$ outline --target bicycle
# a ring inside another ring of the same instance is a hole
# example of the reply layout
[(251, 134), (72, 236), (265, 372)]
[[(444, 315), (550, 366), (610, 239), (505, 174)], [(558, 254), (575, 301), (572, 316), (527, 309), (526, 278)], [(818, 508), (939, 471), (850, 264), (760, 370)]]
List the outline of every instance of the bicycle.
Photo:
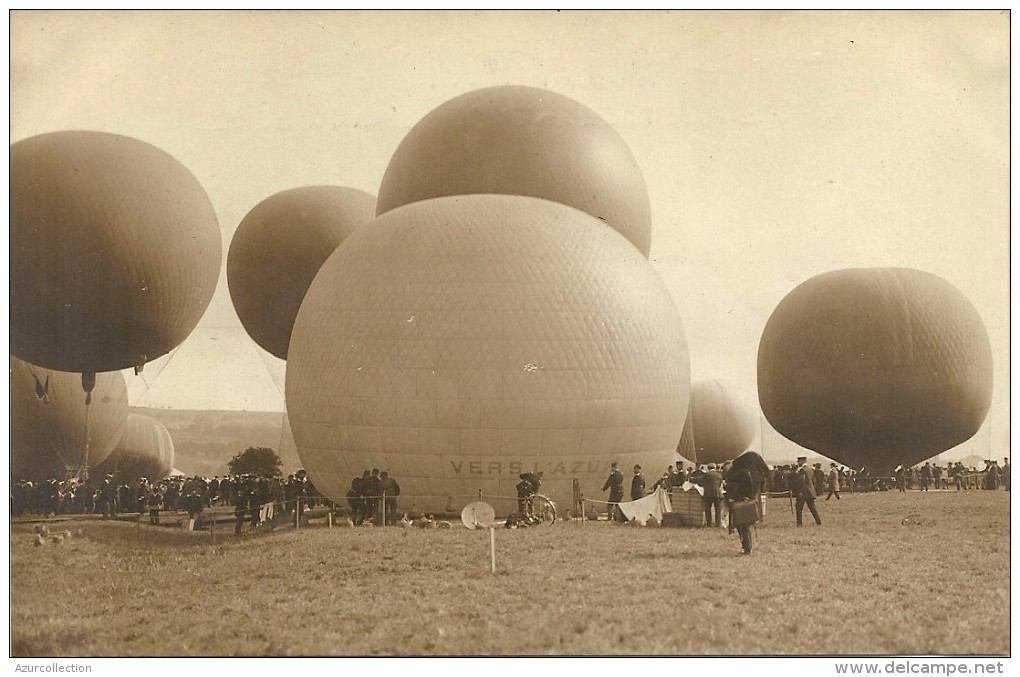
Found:
[(549, 497), (537, 493), (527, 497), (525, 507), (528, 515), (532, 516), (537, 520), (536, 524), (555, 524), (557, 517), (557, 511), (555, 503)]

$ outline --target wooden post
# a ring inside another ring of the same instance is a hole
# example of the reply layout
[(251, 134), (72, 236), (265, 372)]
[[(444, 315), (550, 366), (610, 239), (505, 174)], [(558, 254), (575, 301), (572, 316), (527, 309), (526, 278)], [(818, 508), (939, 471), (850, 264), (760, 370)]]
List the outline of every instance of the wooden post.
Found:
[(490, 541), (491, 563), (491, 573), (496, 574), (495, 544), (495, 528), (490, 526)]
[(383, 491), (381, 501), (381, 508), (382, 522), (381, 526), (386, 526), (386, 493)]
[(332, 529), (332, 510), (330, 509), (331, 510), (327, 510), (327, 516), (328, 528)]

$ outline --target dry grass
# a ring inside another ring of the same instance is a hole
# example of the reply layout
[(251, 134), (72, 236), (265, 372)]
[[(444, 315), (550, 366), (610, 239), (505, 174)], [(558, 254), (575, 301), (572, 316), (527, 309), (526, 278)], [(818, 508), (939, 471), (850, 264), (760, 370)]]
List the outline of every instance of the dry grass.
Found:
[(206, 534), (111, 522), (75, 522), (85, 534), (62, 545), (35, 546), (30, 524), (14, 524), (11, 535), (11, 651), (13, 656), (454, 655), (700, 655), (1005, 654), (1009, 653), (1009, 493), (973, 491), (844, 495), (842, 501), (818, 502), (825, 525), (797, 528), (784, 502), (772, 501), (767, 522), (758, 528), (754, 555), (742, 558), (737, 537), (715, 529), (629, 528), (602, 522), (496, 532), (498, 574), (489, 572), (489, 536), (487, 531), (311, 528), (236, 538), (221, 529), (214, 545)]

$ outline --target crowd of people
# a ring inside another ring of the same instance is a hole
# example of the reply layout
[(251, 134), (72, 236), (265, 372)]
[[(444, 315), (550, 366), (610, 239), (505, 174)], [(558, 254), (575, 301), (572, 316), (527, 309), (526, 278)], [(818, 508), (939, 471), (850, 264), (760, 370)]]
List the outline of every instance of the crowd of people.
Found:
[(323, 498), (308, 479), (304, 469), (285, 477), (268, 477), (244, 474), (208, 477), (202, 476), (177, 476), (159, 479), (140, 478), (130, 481), (120, 481), (113, 473), (84, 482), (76, 479), (60, 480), (52, 477), (43, 481), (15, 480), (11, 486), (11, 510), (13, 516), (26, 515), (102, 514), (105, 518), (124, 514), (149, 514), (151, 523), (159, 523), (160, 512), (187, 512), (190, 519), (198, 519), (204, 510), (217, 506), (243, 506), (246, 514), (272, 503), (277, 514), (289, 515), (294, 511), (330, 502)]
[[(826, 470), (820, 461), (809, 466), (806, 457), (798, 457), (795, 464), (768, 466), (755, 453), (760, 465), (760, 473), (753, 475), (742, 470), (735, 472), (734, 461), (687, 466), (682, 460), (668, 467), (652, 486), (651, 492), (661, 487), (667, 492), (676, 487), (687, 489), (697, 485), (700, 489), (705, 525), (722, 527), (722, 503), (756, 499), (762, 493), (793, 496), (796, 500), (795, 514), (798, 527), (802, 525), (805, 507), (817, 525), (823, 524), (814, 501), (824, 494), (825, 500), (840, 499), (842, 490), (862, 492), (897, 488), (901, 491), (954, 488), (958, 491), (974, 489), (996, 490), (1002, 488), (1009, 492), (1011, 471), (1008, 457), (1000, 467), (997, 461), (987, 460), (983, 470), (965, 467), (962, 462), (949, 463), (945, 468), (928, 462), (909, 468), (897, 467), (893, 477), (875, 477), (866, 466), (857, 470), (831, 462)], [(602, 487), (603, 491), (609, 491), (607, 519), (622, 522), (627, 521), (618, 505), (624, 500), (625, 479), (616, 462), (612, 462), (610, 473)], [(645, 482), (640, 465), (634, 465), (631, 483), (630, 501), (640, 500), (646, 495)], [(730, 528), (740, 531), (744, 553), (749, 554), (751, 550), (751, 535), (745, 526), (729, 524)]]

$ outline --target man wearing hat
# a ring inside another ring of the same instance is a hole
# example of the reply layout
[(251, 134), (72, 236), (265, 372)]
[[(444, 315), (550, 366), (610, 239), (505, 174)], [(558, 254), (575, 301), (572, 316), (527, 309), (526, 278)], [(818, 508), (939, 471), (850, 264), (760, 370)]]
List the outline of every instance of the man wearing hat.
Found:
[(618, 507), (619, 502), (623, 500), (624, 494), (624, 476), (618, 468), (618, 463), (614, 460), (611, 464), (611, 471), (602, 488), (603, 491), (609, 490), (608, 507), (608, 512), (607, 519), (611, 521), (615, 518), (618, 521), (625, 521)]
[(721, 527), (722, 485), (723, 477), (714, 464), (709, 464), (707, 469), (698, 482), (704, 489), (702, 496), (706, 526)]
[(793, 481), (792, 489), (796, 497), (796, 521), (798, 526), (802, 526), (802, 515), (804, 506), (807, 505), (817, 524), (821, 526), (821, 520), (815, 505), (816, 492), (813, 480), (813, 469), (807, 465), (805, 456), (797, 457), (797, 467), (792, 477)]
[(630, 496), (632, 501), (638, 500), (644, 497), (645, 485), (645, 480), (642, 473), (642, 469), (640, 465), (634, 465), (634, 476), (632, 479)]
[(825, 500), (830, 500), (833, 495), (840, 501), (840, 484), (839, 473), (835, 461), (830, 464), (830, 470), (827, 479), (829, 492)]
[(100, 487), (100, 507), (104, 518), (116, 515), (116, 503), (117, 493), (116, 486), (114, 482), (114, 475), (111, 473), (106, 475)]

